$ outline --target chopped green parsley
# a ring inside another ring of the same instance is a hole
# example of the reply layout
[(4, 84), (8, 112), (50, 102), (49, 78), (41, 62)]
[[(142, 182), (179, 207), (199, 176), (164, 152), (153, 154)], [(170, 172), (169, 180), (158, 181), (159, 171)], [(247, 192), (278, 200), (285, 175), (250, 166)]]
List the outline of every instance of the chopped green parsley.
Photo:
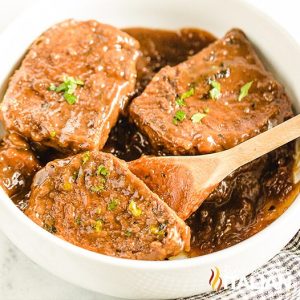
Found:
[(76, 103), (77, 97), (75, 95), (71, 94), (69, 94), (65, 93), (64, 96), (65, 100), (69, 103), (67, 104), (70, 104), (72, 105)]
[(130, 237), (132, 234), (133, 233), (129, 230), (126, 230), (124, 233), (126, 237)]
[(63, 79), (63, 81), (60, 85), (56, 86), (55, 84), (51, 83), (48, 89), (48, 90), (57, 92), (58, 93), (63, 92), (64, 99), (70, 104), (72, 105), (76, 103), (77, 99), (77, 97), (74, 93), (78, 85), (79, 86), (83, 86), (84, 84), (84, 82), (83, 81), (69, 76), (65, 76)]
[(176, 125), (179, 123), (177, 122), (182, 122), (185, 118), (186, 120), (186, 113), (184, 111), (180, 110), (178, 110), (177, 112), (176, 110), (175, 116), (173, 118), (173, 124)]
[(238, 101), (240, 101), (245, 97), (247, 96), (250, 88), (251, 88), (253, 81), (251, 81), (242, 86), (240, 90), (240, 94), (238, 98)]
[(191, 118), (192, 122), (195, 123), (200, 123), (203, 118), (207, 116), (206, 115), (205, 113), (195, 113)]
[(94, 225), (93, 226), (94, 229), (96, 233), (97, 233), (101, 232), (103, 227), (103, 223), (102, 220), (98, 219), (99, 220), (96, 220)]
[(162, 236), (166, 235), (165, 234), (165, 229), (163, 228), (159, 228), (162, 226), (152, 225), (150, 227), (150, 232), (155, 235)]
[(86, 152), (82, 155), (82, 163), (83, 165), (89, 161), (90, 157), (90, 152), (88, 151)]
[(185, 92), (175, 99), (176, 104), (180, 107), (186, 105), (185, 100), (185, 99), (190, 97), (194, 95), (195, 93), (195, 89), (196, 88), (192, 87), (187, 91)]
[(81, 222), (81, 217), (77, 217), (75, 220), (76, 225), (80, 226), (82, 221)]
[(101, 185), (96, 185), (91, 187), (91, 191), (95, 193), (99, 193), (103, 191), (105, 189), (103, 184), (99, 184)]
[(109, 175), (109, 171), (108, 170), (104, 165), (99, 165), (101, 166), (98, 166), (96, 173), (99, 177), (99, 175), (105, 176), (105, 177)]
[(210, 80), (209, 83), (211, 85), (212, 89), (209, 91), (211, 99), (215, 99), (215, 100), (219, 98), (221, 95), (221, 84), (219, 82), (212, 80)]
[(142, 210), (139, 208), (134, 200), (131, 200), (129, 205), (128, 208), (128, 209), (130, 212), (134, 217), (138, 217), (142, 214)]
[(117, 199), (112, 199), (108, 204), (108, 210), (111, 211), (115, 210), (119, 204), (119, 200)]
[(74, 183), (78, 178), (79, 176), (79, 171), (74, 171), (72, 175), (72, 179)]
[(71, 185), (73, 184), (68, 181), (67, 181), (65, 182), (64, 183), (63, 188), (65, 191), (69, 191), (72, 190), (73, 186)]

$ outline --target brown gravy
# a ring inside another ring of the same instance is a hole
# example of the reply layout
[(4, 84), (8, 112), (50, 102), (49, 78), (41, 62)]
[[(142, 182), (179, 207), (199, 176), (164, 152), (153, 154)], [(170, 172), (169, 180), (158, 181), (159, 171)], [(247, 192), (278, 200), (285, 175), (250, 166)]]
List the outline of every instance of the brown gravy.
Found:
[[(236, 171), (230, 177), (226, 178), (194, 214), (186, 222), (191, 228), (192, 236), (191, 245), (193, 250), (188, 254), (192, 257), (206, 254), (226, 248), (246, 239), (264, 228), (281, 215), (294, 200), (299, 190), (299, 186), (294, 186), (292, 176), (294, 160), (294, 144), (291, 143), (259, 159)], [(203, 40), (211, 42), (215, 39), (210, 35), (194, 29), (184, 29), (179, 32), (133, 28), (125, 30), (139, 40), (143, 55), (138, 63), (139, 69), (138, 73), (137, 94), (141, 93), (154, 74), (165, 65), (176, 65), (198, 51), (203, 47)], [(153, 149), (147, 139), (127, 117), (121, 117), (111, 133), (104, 150), (113, 154), (124, 160), (129, 161), (136, 159), (143, 155), (169, 155), (162, 150)]]
[[(299, 190), (299, 185), (294, 185), (292, 180), (294, 144), (292, 143), (277, 150), (238, 170), (232, 175), (224, 180), (205, 202), (198, 211), (191, 216), (187, 222), (192, 232), (192, 250), (189, 256), (197, 256), (223, 249), (239, 242), (249, 237), (264, 228), (283, 213), (295, 198)], [(138, 80), (134, 96), (140, 94), (156, 72), (166, 65), (173, 66), (185, 60), (215, 40), (212, 35), (204, 31), (196, 29), (183, 29), (177, 32), (171, 31), (146, 29), (142, 28), (132, 28), (124, 30), (140, 42), (142, 55), (138, 62)], [(145, 136), (130, 121), (126, 115), (120, 117), (116, 125), (112, 130), (104, 148), (104, 152), (109, 152), (122, 159), (129, 161), (136, 159), (143, 155), (164, 155), (168, 154), (161, 150), (154, 150)], [(32, 148), (38, 155), (43, 165), (56, 158), (61, 158), (65, 155), (60, 154), (54, 150), (46, 150), (36, 143)], [(14, 200), (22, 211), (26, 206), (23, 199)]]

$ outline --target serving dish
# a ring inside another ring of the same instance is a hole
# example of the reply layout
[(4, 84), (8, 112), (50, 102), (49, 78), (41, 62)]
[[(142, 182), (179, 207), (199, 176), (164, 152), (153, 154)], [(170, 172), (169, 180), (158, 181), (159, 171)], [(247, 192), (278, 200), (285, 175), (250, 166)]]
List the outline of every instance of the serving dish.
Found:
[[(109, 257), (84, 250), (67, 243), (51, 235), (34, 224), (15, 207), (11, 201), (1, 190), (0, 215), (0, 226), (7, 236), (26, 254), (37, 263), (63, 279), (91, 290), (119, 297), (141, 299), (170, 298), (193, 295), (211, 289), (209, 282), (212, 268), (217, 267), (221, 272), (223, 282), (229, 282), (248, 274), (268, 260), (288, 242), (300, 227), (299, 213), (300, 209), (297, 199), (284, 214), (264, 230), (247, 240), (227, 249), (200, 257), (184, 260), (156, 262), (134, 261)], [(266, 60), (268, 67), (286, 87), (297, 111), (299, 107), (297, 89), (299, 64), (295, 59), (300, 53), (299, 48), (287, 34), (265, 16), (243, 2), (231, 0), (224, 3), (217, 1), (176, 0), (143, 2), (135, 0), (125, 1), (115, 1), (62, 2), (54, 1), (50, 6), (42, 2), (30, 9), (7, 29), (0, 37), (1, 71), (0, 69), (1, 97), (5, 89), (7, 78), (32, 40), (47, 28), (53, 24), (67, 18), (86, 19), (94, 19), (120, 27), (142, 26), (174, 29), (182, 27), (198, 27), (208, 29), (217, 36), (221, 36), (231, 27), (240, 27), (244, 30)]]

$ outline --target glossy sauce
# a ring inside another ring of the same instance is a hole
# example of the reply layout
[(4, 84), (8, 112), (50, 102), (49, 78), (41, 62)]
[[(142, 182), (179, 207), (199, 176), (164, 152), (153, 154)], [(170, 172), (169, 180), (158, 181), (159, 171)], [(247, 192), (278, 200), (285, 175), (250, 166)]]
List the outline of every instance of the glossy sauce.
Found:
[[(198, 210), (186, 222), (191, 227), (192, 237), (192, 250), (189, 255), (194, 256), (201, 255), (222, 249), (240, 242), (264, 228), (283, 213), (295, 198), (299, 190), (299, 185), (294, 185), (292, 179), (294, 146), (291, 144), (275, 151), (270, 155), (265, 156), (235, 172), (223, 181)], [(138, 61), (138, 79), (134, 96), (140, 94), (156, 72), (166, 65), (173, 66), (185, 60), (215, 40), (213, 36), (207, 32), (195, 29), (184, 29), (179, 32), (136, 28), (126, 29), (124, 30), (140, 42), (142, 54)], [(159, 149), (153, 149), (148, 140), (130, 121), (126, 115), (120, 117), (116, 125), (111, 131), (103, 151), (111, 153), (120, 158), (129, 161), (136, 159), (143, 155), (164, 155), (169, 154)], [(32, 147), (44, 165), (51, 160), (65, 156), (53, 150), (47, 150), (39, 144), (32, 145)], [(22, 211), (27, 205), (24, 197), (15, 201)]]
[(284, 146), (242, 167), (234, 172), (219, 184), (215, 191), (205, 200), (201, 206), (187, 221), (191, 228), (192, 232), (192, 238), (191, 242), (193, 250), (190, 254), (192, 256), (197, 256), (217, 251), (228, 247), (248, 238), (265, 227), (282, 214), (294, 199), (300, 186), (295, 186), (293, 180), (293, 172), (294, 160), (293, 156), (294, 150), (294, 143)]
[[(179, 31), (158, 30), (142, 28), (129, 28), (123, 30), (139, 41), (141, 54), (137, 62), (137, 77), (136, 90), (133, 97), (137, 96), (141, 93), (152, 78), (161, 68), (167, 65), (173, 66), (187, 59), (215, 41), (215, 37), (211, 34), (203, 30), (191, 28), (184, 28)], [(124, 160), (129, 161), (139, 158), (142, 154), (147, 155), (166, 155), (167, 153), (158, 149), (153, 149), (148, 140), (126, 116), (120, 117), (117, 124), (112, 130), (105, 146), (104, 151), (109, 152)]]
[[(116, 123), (119, 113), (127, 101), (129, 96), (134, 92), (136, 79), (136, 63), (138, 56), (138, 43), (126, 33), (108, 25), (101, 24), (96, 21), (83, 21), (67, 20), (50, 28), (39, 37), (30, 47), (19, 68), (12, 76), (1, 105), (1, 116), (8, 131), (15, 132), (31, 140), (66, 153), (76, 153), (96, 149), (102, 149), (106, 141), (111, 128)], [(66, 93), (66, 86), (71, 86), (73, 81), (73, 87), (70, 94)], [(62, 91), (56, 90), (63, 83)], [(79, 83), (74, 85), (75, 78)]]
[[(243, 167), (224, 180), (196, 212), (186, 222), (191, 228), (192, 236), (191, 245), (192, 249), (188, 256), (195, 256), (202, 255), (226, 248), (246, 239), (264, 228), (283, 213), (293, 201), (298, 193), (299, 185), (294, 185), (293, 181), (294, 149), (295, 144), (291, 143)], [(173, 66), (184, 60), (201, 48), (203, 35), (195, 30), (184, 29), (186, 36), (193, 36), (189, 41), (172, 32), (136, 29), (130, 29), (126, 31), (140, 41), (143, 55), (138, 63), (139, 69), (136, 95), (141, 93), (143, 89), (155, 73), (166, 64)], [(129, 161), (136, 159), (143, 155), (166, 155), (166, 152), (152, 148), (148, 140), (125, 116), (118, 120), (117, 126), (112, 130), (104, 150), (110, 152), (122, 159)], [(165, 45), (173, 45), (176, 44), (176, 49), (181, 53), (175, 53), (173, 48)]]

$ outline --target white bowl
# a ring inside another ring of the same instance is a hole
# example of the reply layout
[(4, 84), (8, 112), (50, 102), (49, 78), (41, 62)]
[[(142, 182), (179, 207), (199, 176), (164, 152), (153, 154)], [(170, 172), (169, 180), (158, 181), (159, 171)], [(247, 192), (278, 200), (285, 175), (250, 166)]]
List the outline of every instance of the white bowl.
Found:
[[(36, 225), (14, 206), (11, 200), (0, 189), (0, 227), (10, 240), (35, 262), (57, 276), (82, 287), (102, 293), (119, 297), (140, 299), (171, 298), (194, 295), (211, 289), (209, 282), (212, 267), (218, 266), (224, 282), (240, 278), (256, 269), (276, 254), (290, 240), (300, 227), (300, 202), (298, 198), (283, 215), (261, 232), (237, 245), (215, 253), (192, 259), (156, 262), (126, 260), (97, 254), (72, 245), (52, 235)], [(264, 15), (242, 1), (196, 0), (153, 0), (149, 1), (129, 0), (73, 1), (43, 1), (27, 11), (13, 23), (0, 37), (0, 72), (1, 94), (5, 91), (7, 79), (17, 62), (33, 40), (48, 27), (66, 18), (93, 19), (119, 27), (142, 26), (161, 28), (200, 27), (220, 36), (233, 27), (239, 27), (244, 30), (266, 60), (269, 67), (286, 87), (296, 110), (299, 110), (300, 100), (299, 78), (300, 62), (300, 49), (288, 34)]]

